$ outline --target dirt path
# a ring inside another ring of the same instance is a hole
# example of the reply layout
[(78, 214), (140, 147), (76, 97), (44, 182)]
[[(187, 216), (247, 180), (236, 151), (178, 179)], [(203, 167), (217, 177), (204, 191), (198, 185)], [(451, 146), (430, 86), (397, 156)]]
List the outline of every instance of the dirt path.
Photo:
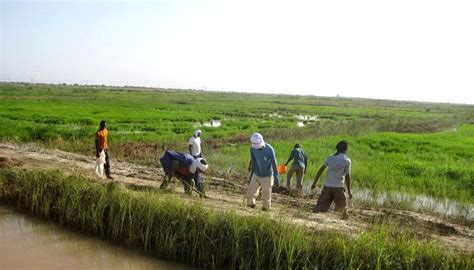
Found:
[[(375, 220), (390, 219), (401, 226), (414, 227), (419, 231), (433, 239), (439, 240), (441, 244), (453, 249), (462, 250), (474, 253), (474, 231), (468, 227), (454, 224), (429, 215), (406, 211), (402, 211), (391, 209), (377, 210), (352, 208), (350, 220), (342, 220), (339, 213), (331, 212), (323, 214), (319, 213), (315, 214), (310, 211), (311, 206), (315, 204), (315, 199), (296, 198), (278, 193), (272, 194), (272, 212), (262, 212), (259, 208), (253, 209), (246, 207), (244, 201), (245, 185), (241, 183), (236, 183), (225, 179), (206, 176), (208, 189), (205, 194), (209, 197), (201, 200), (204, 206), (215, 211), (227, 211), (231, 210), (241, 215), (268, 215), (273, 218), (304, 225), (316, 230), (324, 230), (333, 229), (355, 235), (365, 230)], [(5, 144), (0, 144), (0, 161), (7, 162), (15, 166), (20, 166), (27, 169), (40, 168), (59, 169), (69, 174), (81, 174), (102, 181), (107, 181), (94, 177), (94, 166), (95, 158), (57, 150), (40, 148), (32, 144), (25, 145)], [(149, 167), (111, 159), (112, 169), (115, 180), (122, 183), (126, 188), (139, 189), (145, 187), (158, 188), (163, 174), (162, 169)], [(181, 184), (176, 181), (170, 184), (170, 193), (180, 196), (184, 201), (191, 203), (199, 198), (195, 195), (191, 197), (183, 195), (183, 189)], [(261, 208), (261, 201), (257, 201), (257, 206)]]

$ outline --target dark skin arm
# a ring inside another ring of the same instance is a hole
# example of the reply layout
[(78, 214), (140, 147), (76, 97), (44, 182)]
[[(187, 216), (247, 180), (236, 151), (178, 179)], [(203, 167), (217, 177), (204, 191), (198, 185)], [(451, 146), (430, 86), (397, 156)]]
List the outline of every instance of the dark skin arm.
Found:
[(99, 140), (96, 136), (95, 142), (96, 154), (97, 159), (99, 156), (99, 154), (101, 151), (102, 150), (100, 146)]
[[(96, 151), (96, 156), (98, 159), (99, 155), (99, 154), (102, 150), (102, 148), (101, 148), (99, 139), (97, 135), (97, 132), (96, 135), (95, 141)], [(99, 130), (101, 130), (101, 131), (105, 129), (106, 128), (106, 124), (104, 123), (99, 126)]]
[(320, 177), (324, 171), (326, 167), (325, 165), (322, 165), (318, 171), (314, 179), (314, 181), (311, 187), (312, 191), (316, 186), (316, 184)]
[(188, 146), (189, 152), (189, 154), (193, 155), (192, 154), (192, 145), (189, 144)]
[(351, 184), (351, 178), (350, 174), (346, 174), (345, 179), (346, 184), (348, 191), (348, 195), (349, 199), (352, 199)]
[(292, 154), (291, 154), (288, 160), (285, 164), (286, 167), (290, 161), (294, 158)]

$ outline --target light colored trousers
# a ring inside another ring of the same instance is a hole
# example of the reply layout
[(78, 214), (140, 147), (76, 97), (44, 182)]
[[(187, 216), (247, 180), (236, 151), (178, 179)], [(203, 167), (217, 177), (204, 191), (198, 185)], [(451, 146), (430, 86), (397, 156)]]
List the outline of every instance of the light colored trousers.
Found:
[(263, 188), (262, 189), (263, 203), (263, 208), (268, 210), (271, 206), (271, 196), (274, 179), (273, 175), (266, 177), (260, 177), (252, 174), (251, 180), (247, 192), (247, 204), (250, 206), (256, 206), (256, 198), (259, 192), (259, 187)]

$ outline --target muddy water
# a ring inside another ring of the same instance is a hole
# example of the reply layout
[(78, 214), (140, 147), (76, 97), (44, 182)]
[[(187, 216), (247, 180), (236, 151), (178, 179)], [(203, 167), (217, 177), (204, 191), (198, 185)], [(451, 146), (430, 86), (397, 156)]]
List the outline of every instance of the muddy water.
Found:
[[(462, 218), (470, 221), (474, 220), (474, 204), (464, 205), (454, 201), (438, 199), (423, 194), (413, 195), (400, 192), (394, 192), (390, 193), (382, 192), (376, 192), (366, 189), (360, 188), (362, 189), (353, 188), (352, 192), (355, 200), (381, 206), (397, 204), (407, 206), (408, 208), (424, 212), (433, 213), (454, 218)], [(308, 182), (303, 185), (303, 191), (307, 194), (312, 194), (309, 183)]]
[(97, 238), (69, 231), (49, 222), (37, 219), (28, 215), (20, 213), (9, 207), (0, 204), (0, 269), (167, 269), (194, 269), (184, 265), (166, 262), (123, 247), (112, 245)]

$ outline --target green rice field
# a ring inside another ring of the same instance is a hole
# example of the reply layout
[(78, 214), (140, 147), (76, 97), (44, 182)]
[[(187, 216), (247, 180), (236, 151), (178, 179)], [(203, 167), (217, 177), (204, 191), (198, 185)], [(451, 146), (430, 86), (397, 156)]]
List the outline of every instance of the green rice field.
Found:
[[(349, 141), (348, 155), (352, 161), (352, 183), (354, 196), (360, 208), (373, 208), (412, 210), (451, 221), (471, 229), (474, 217), (474, 105), (429, 103), (309, 96), (273, 95), (148, 88), (12, 83), (0, 83), (0, 143), (21, 145), (33, 143), (40, 148), (57, 149), (92, 157), (94, 153), (94, 134), (101, 119), (108, 122), (111, 159), (159, 168), (159, 159), (166, 149), (187, 152), (187, 142), (195, 129), (202, 129), (203, 155), (211, 166), (205, 177), (217, 177), (245, 186), (248, 178), (249, 140), (252, 133), (259, 132), (276, 150), (278, 163), (285, 163), (295, 143), (301, 144), (309, 158), (309, 165), (303, 186), (307, 193), (318, 169), (327, 157), (335, 152), (335, 144), (342, 139)], [(240, 209), (215, 211), (196, 197), (187, 204), (180, 195), (149, 188), (129, 189), (117, 182), (105, 183), (80, 174), (74, 175), (51, 169), (28, 169), (11, 167), (0, 163), (0, 202), (70, 228), (101, 237), (115, 243), (136, 248), (165, 259), (213, 269), (473, 269), (473, 252), (445, 248), (432, 238), (429, 233), (438, 229), (423, 225), (419, 228), (389, 216), (359, 217), (361, 230), (352, 234), (336, 230), (316, 230), (308, 226), (292, 224), (284, 214), (279, 220), (258, 212), (248, 215), (239, 214)], [(309, 215), (303, 209), (299, 215)], [(466, 236), (459, 232), (458, 239)]]
[(247, 177), (248, 152), (250, 135), (255, 132), (262, 133), (266, 141), (275, 148), (279, 163), (285, 162), (294, 144), (300, 142), (310, 158), (305, 185), (309, 185), (317, 170), (327, 156), (333, 153), (335, 144), (343, 138), (349, 141), (349, 156), (353, 161), (354, 188), (362, 188), (380, 192), (402, 192), (410, 194), (424, 194), (440, 199), (447, 199), (466, 204), (474, 204), (474, 114), (474, 105), (464, 105), (318, 97), (212, 92), (189, 90), (155, 89), (53, 85), (8, 84), (4, 83), (0, 85), (0, 140), (21, 143), (34, 142), (45, 146), (93, 156), (94, 146), (94, 132), (103, 118), (108, 121), (112, 157), (146, 165), (159, 166), (158, 159), (166, 149), (186, 152), (188, 139), (196, 128), (203, 130), (203, 152), (210, 164), (210, 174), (228, 178), (243, 179)]

